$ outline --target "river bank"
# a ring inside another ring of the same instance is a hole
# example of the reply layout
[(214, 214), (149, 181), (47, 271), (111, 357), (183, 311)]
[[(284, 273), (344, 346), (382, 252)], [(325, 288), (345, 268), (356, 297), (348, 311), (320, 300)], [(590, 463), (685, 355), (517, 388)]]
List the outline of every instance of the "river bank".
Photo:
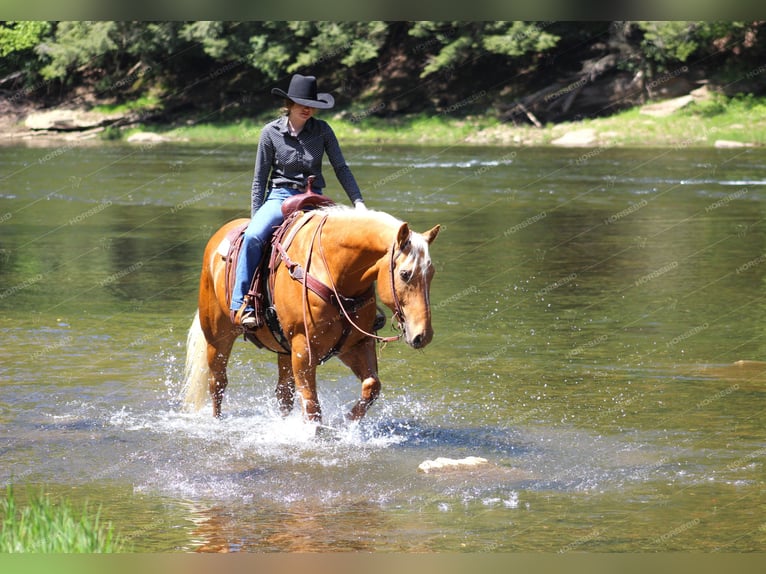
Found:
[[(507, 146), (625, 147), (753, 147), (766, 145), (766, 98), (709, 96), (697, 97), (688, 96), (651, 103), (609, 116), (540, 126), (502, 122), (491, 113), (457, 118), (445, 114), (404, 116), (382, 118), (359, 111), (344, 110), (319, 116), (330, 121), (338, 137), (345, 145), (386, 144), (444, 146), (458, 145)], [(260, 128), (270, 116), (219, 121), (212, 117), (183, 119), (168, 123), (140, 122), (145, 110), (122, 111), (100, 107), (91, 109), (19, 110), (4, 113), (0, 126), (1, 142), (5, 144), (52, 145), (62, 142), (74, 145), (116, 140), (145, 145), (169, 142), (255, 144)]]

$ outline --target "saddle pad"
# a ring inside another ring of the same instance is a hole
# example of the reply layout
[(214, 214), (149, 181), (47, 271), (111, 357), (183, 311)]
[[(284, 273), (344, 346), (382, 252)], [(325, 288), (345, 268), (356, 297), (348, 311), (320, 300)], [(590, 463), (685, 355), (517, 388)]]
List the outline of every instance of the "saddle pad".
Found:
[[(229, 259), (230, 258), (235, 261), (238, 255), (238, 249), (240, 246), (236, 240), (243, 234), (249, 223), (248, 221), (231, 229), (219, 244), (216, 251), (220, 255), (225, 259)], [(235, 252), (232, 252), (232, 248), (234, 248)]]
[(217, 252), (221, 257), (226, 258), (229, 256), (229, 251), (231, 247), (232, 241), (226, 236), (221, 242), (217, 248)]
[(218, 246), (216, 251), (226, 261), (225, 270), (225, 299), (228, 306), (230, 304), (236, 272), (236, 267), (240, 249), (242, 244), (242, 237), (249, 222), (246, 222), (230, 230)]

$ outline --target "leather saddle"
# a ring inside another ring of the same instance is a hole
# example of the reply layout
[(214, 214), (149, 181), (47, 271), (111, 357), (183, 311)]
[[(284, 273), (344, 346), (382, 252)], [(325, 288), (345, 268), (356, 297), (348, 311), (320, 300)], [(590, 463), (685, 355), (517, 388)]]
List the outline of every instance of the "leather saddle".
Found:
[[(272, 271), (270, 263), (273, 259), (272, 253), (275, 240), (281, 240), (302, 214), (319, 208), (331, 206), (335, 204), (333, 200), (310, 190), (309, 185), (307, 191), (303, 193), (294, 195), (283, 202), (282, 209), (284, 220), (280, 226), (276, 228), (272, 236), (272, 241), (266, 246), (259, 265), (254, 274), (247, 296), (251, 298), (255, 312), (257, 325), (269, 324), (273, 332), (279, 327), (275, 316), (271, 317), (272, 299), (268, 289), (268, 278)], [(248, 221), (231, 230), (219, 247), (219, 253), (226, 262), (225, 271), (225, 291), (226, 305), (230, 305), (235, 280), (237, 263), (243, 243), (244, 233), (250, 221)], [(253, 342), (259, 343), (252, 337)]]
[(310, 188), (303, 193), (294, 195), (284, 201), (281, 208), (285, 220), (293, 213), (297, 211), (307, 211), (323, 207), (328, 207), (336, 204), (332, 199), (314, 192)]

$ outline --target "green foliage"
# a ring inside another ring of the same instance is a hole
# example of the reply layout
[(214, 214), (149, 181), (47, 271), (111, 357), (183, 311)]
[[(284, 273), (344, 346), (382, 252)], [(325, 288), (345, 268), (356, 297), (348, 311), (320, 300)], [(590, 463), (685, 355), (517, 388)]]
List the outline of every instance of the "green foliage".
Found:
[(418, 46), (420, 51), (429, 53), (437, 49), (429, 58), (420, 76), (424, 77), (440, 71), (461, 65), (475, 56), (480, 44), (478, 37), (482, 24), (458, 22), (417, 22), (409, 31), (409, 35), (426, 40)]
[(143, 73), (127, 79), (125, 71), (137, 65), (143, 71), (155, 68), (158, 75), (169, 74), (183, 67), (192, 65), (193, 61), (175, 57), (181, 54), (189, 56), (185, 51), (188, 43), (179, 33), (181, 23), (171, 22), (66, 21), (56, 23), (54, 35), (40, 42), (35, 49), (41, 64), (40, 73), (44, 79), (75, 82), (84, 75), (93, 74), (103, 79), (101, 89), (131, 86)]
[(85, 21), (81, 22), (60, 22), (56, 30), (54, 41), (44, 42), (37, 46), (37, 53), (49, 61), (42, 69), (40, 74), (47, 79), (59, 79), (64, 78), (73, 66), (98, 64), (108, 52), (114, 50), (117, 46), (109, 34), (116, 29), (116, 23), (108, 21)]
[[(113, 34), (119, 51), (132, 57), (127, 64), (133, 65), (137, 60), (162, 72), (167, 72), (180, 69), (189, 64), (194, 51), (189, 50), (190, 42), (182, 35), (183, 22), (118, 22)], [(185, 57), (190, 59), (185, 62)]]
[(123, 136), (122, 131), (118, 127), (112, 126), (108, 126), (99, 134), (99, 138), (103, 141), (116, 141), (121, 140)]
[(546, 31), (544, 25), (531, 22), (513, 21), (496, 21), (492, 22), (418, 22), (409, 31), (410, 35), (427, 40), (421, 46), (434, 46), (439, 49), (432, 56), (423, 70), (422, 77), (476, 60), (487, 54), (523, 59), (529, 55), (542, 53), (556, 46), (560, 38), (556, 35)]
[(292, 23), (291, 27), (296, 35), (307, 40), (300, 53), (296, 54), (294, 63), (288, 67), (287, 72), (296, 72), (319, 63), (336, 60), (346, 67), (351, 67), (376, 58), (385, 39), (388, 27), (385, 22), (375, 21), (368, 22), (317, 22), (313, 24), (302, 22)]
[(560, 39), (557, 35), (547, 32), (543, 26), (534, 23), (515, 21), (513, 22), (497, 22), (490, 26), (488, 32), (492, 32), (484, 36), (482, 43), (484, 48), (493, 53), (513, 57), (523, 56), (530, 53), (543, 53), (555, 47)]
[(0, 24), (0, 57), (4, 58), (15, 52), (21, 52), (32, 48), (37, 45), (44, 36), (49, 33), (51, 27), (48, 22), (40, 21), (7, 21)]
[[(50, 23), (37, 21), (6, 21), (0, 23), (0, 80), (9, 75), (17, 80), (15, 87), (22, 85), (29, 86), (34, 85), (38, 79), (37, 72), (39, 65), (34, 49), (42, 41), (50, 35), (52, 27)], [(16, 94), (25, 93), (19, 89)]]
[(283, 76), (287, 67), (292, 61), (297, 50), (297, 40), (287, 27), (284, 22), (266, 22), (249, 38), (249, 50), (247, 54), (247, 59), (253, 68), (261, 72), (270, 80), (275, 80)]
[(118, 104), (110, 105), (98, 105), (93, 107), (92, 111), (105, 114), (110, 114), (148, 111), (156, 109), (161, 107), (161, 101), (156, 95), (150, 94)]
[(471, 37), (460, 37), (455, 40), (449, 42), (443, 46), (439, 53), (432, 57), (431, 61), (426, 65), (420, 77), (425, 77), (431, 74), (447, 69), (461, 65), (466, 61), (475, 50), (475, 43)]
[(42, 495), (33, 496), (26, 507), (18, 508), (12, 486), (7, 486), (5, 499), (0, 500), (0, 515), (3, 519), (0, 523), (0, 552), (5, 553), (27, 552), (32, 553), (103, 553), (120, 551), (122, 544), (114, 535), (110, 524), (105, 526), (100, 519), (100, 510), (90, 517), (87, 505), (81, 513), (77, 513), (66, 503), (53, 503), (49, 498)]
[(638, 22), (638, 27), (644, 31), (644, 37), (642, 44), (646, 57), (659, 62), (672, 61), (684, 62), (698, 47), (698, 41), (694, 33), (696, 26), (694, 22), (682, 21), (665, 21), (655, 22)]
[(755, 118), (766, 118), (766, 100), (756, 97), (752, 94), (744, 94), (730, 98), (720, 94), (715, 94), (709, 99), (699, 102), (683, 110), (684, 115), (693, 117), (712, 118), (725, 115), (729, 118), (737, 118), (731, 123), (739, 123), (752, 126)]
[(219, 59), (225, 55), (229, 49), (230, 45), (229, 39), (224, 35), (225, 29), (224, 22), (208, 21), (197, 21), (186, 24), (182, 29), (180, 35), (187, 40), (201, 42), (204, 52), (214, 59)]
[(251, 112), (267, 101), (269, 87), (295, 73), (312, 73), (322, 78), (322, 85), (340, 92), (369, 109), (383, 98), (397, 114), (449, 106), (487, 87), (488, 101), (500, 94), (522, 94), (527, 87), (581, 72), (586, 62), (614, 54), (621, 69), (643, 73), (650, 81), (664, 71), (677, 71), (685, 61), (713, 67), (718, 79), (731, 71), (734, 83), (755, 69), (766, 54), (764, 22), (633, 21), (580, 23), (560, 22), (482, 21), (355, 21), (124, 21), (28, 22), (11, 21), (0, 23), (0, 81), (18, 94), (52, 92), (62, 84), (74, 86), (86, 81), (100, 97), (114, 97), (118, 103), (149, 93), (161, 93), (173, 104), (188, 103), (222, 109), (238, 97), (240, 109)]
[(741, 39), (745, 26), (744, 22), (657, 21), (656, 21), (640, 21), (635, 24), (644, 33), (640, 48), (645, 58), (660, 64), (665, 65), (671, 62), (686, 62), (690, 56), (696, 53), (703, 55), (718, 51), (722, 48), (716, 45), (716, 41), (722, 40), (724, 45), (727, 38), (734, 38)]
[(388, 34), (388, 23), (372, 21), (366, 22), (290, 21), (286, 22), (263, 22), (250, 29), (251, 33), (248, 39), (248, 50), (240, 53), (253, 67), (272, 81), (282, 78), (287, 74), (305, 72), (319, 68), (328, 70), (351, 69), (360, 64), (377, 58)]
[(728, 99), (721, 95), (717, 94), (703, 102), (695, 102), (695, 104), (681, 111), (686, 115), (706, 118), (710, 118), (724, 114), (729, 109), (728, 104)]

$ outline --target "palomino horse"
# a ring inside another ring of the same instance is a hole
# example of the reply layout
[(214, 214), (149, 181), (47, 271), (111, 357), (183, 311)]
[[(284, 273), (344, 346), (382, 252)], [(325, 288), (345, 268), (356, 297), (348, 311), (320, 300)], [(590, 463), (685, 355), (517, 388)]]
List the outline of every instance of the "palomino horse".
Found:
[[(434, 269), (429, 254), (429, 246), (439, 232), (439, 225), (422, 234), (412, 231), (407, 224), (383, 212), (363, 211), (342, 207), (331, 207), (301, 215), (310, 218), (293, 238), (286, 250), (287, 259), (277, 267), (273, 285), (274, 306), (285, 341), (281, 344), (268, 326), (261, 326), (253, 333), (262, 346), (278, 353), (278, 379), (276, 395), (283, 417), (292, 411), (296, 389), (301, 395), (304, 420), (321, 424), (321, 411), (317, 396), (316, 367), (328, 356), (335, 355), (352, 370), (362, 383), (361, 397), (346, 416), (351, 420), (360, 420), (380, 393), (375, 344), (377, 337), (371, 334), (376, 315), (375, 284), (381, 301), (394, 312), (394, 319), (405, 341), (415, 349), (425, 347), (432, 339), (429, 291)], [(236, 220), (225, 225), (212, 236), (205, 250), (200, 282), (198, 310), (188, 335), (186, 364), (185, 404), (198, 410), (209, 394), (212, 398), (214, 416), (220, 417), (222, 399), (228, 382), (226, 369), (233, 343), (243, 330), (232, 323), (225, 295), (225, 262), (217, 250), (229, 231), (246, 220)], [(331, 288), (336, 296), (330, 303), (305, 287), (306, 283), (292, 278), (287, 268), (288, 263), (299, 263), (305, 272)], [(359, 306), (338, 305), (338, 301), (367, 301)]]

